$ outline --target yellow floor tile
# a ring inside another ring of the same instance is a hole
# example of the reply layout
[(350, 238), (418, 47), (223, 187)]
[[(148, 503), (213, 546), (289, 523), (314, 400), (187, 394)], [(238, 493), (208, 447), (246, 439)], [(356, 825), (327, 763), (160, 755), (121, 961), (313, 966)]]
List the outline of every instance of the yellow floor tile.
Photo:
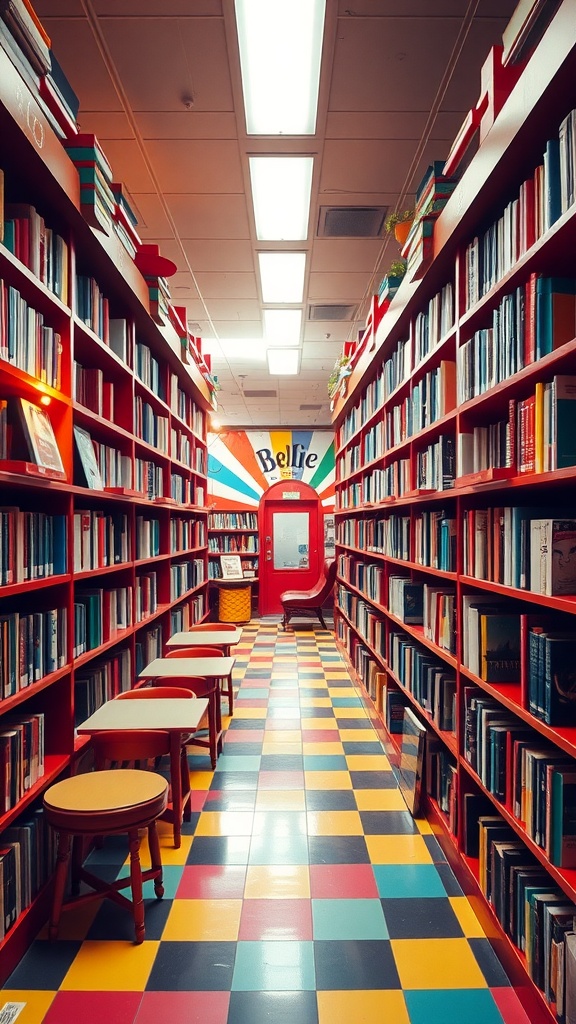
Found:
[(485, 937), (485, 931), (479, 921), (469, 899), (465, 896), (460, 896), (456, 897), (449, 897), (450, 903), (466, 937), (470, 938)]
[(337, 723), (332, 717), (322, 718), (311, 717), (303, 720), (304, 731), (315, 730), (315, 731), (322, 730), (326, 731), (331, 730), (337, 730)]
[(467, 940), (463, 938), (450, 939), (416, 939), (390, 940), (402, 988), (406, 990), (415, 989), (474, 989), (487, 987), (486, 981)]
[(319, 1024), (373, 1024), (377, 1021), (388, 1024), (410, 1024), (403, 993), (398, 990), (340, 991), (319, 991), (317, 995)]
[(257, 865), (248, 865), (244, 894), (244, 899), (283, 899), (287, 898), (310, 899), (309, 868), (305, 865), (294, 865), (290, 866), (278, 865), (263, 866)]
[(340, 742), (333, 741), (335, 742), (323, 742), (303, 743), (303, 755), (342, 755), (344, 752), (343, 744)]
[(363, 835), (363, 829), (360, 814), (356, 811), (350, 810), (348, 811), (323, 811), (307, 812), (307, 822), (308, 834), (316, 836), (340, 836)]
[(252, 707), (246, 708), (235, 705), (234, 710), (234, 717), (237, 719), (244, 719), (248, 718), (253, 719), (266, 719), (268, 712), (267, 707)]
[(356, 790), (355, 793), (356, 802), (359, 810), (364, 811), (389, 810), (407, 810), (407, 806), (399, 790), (395, 789), (368, 789), (366, 790)]
[(305, 793), (303, 790), (266, 790), (258, 789), (257, 794), (255, 807), (257, 811), (265, 810), (304, 811), (306, 806)]
[(305, 789), (311, 789), (342, 790), (353, 789), (349, 772), (339, 771), (305, 771)]
[(0, 1014), (5, 1004), (10, 1002), (26, 1004), (17, 1017), (18, 1024), (42, 1024), (50, 1006), (56, 994), (54, 991), (16, 990), (12, 989), (3, 989), (0, 993)]
[(361, 707), (337, 707), (333, 709), (336, 718), (344, 718), (348, 719), (353, 718), (367, 718), (367, 713), (365, 709)]
[(62, 982), (60, 989), (68, 991), (144, 991), (159, 947), (159, 941), (146, 941), (136, 946), (132, 942), (106, 941), (87, 941), (83, 943)]
[(162, 935), (162, 941), (237, 941), (243, 901), (239, 899), (205, 899), (191, 900), (180, 899), (174, 900)]
[(213, 772), (203, 771), (197, 771), (195, 770), (190, 772), (190, 785), (192, 789), (200, 791), (209, 791), (213, 778)]
[(415, 823), (421, 835), (428, 835), (433, 834), (433, 830), (429, 822), (426, 819), (420, 818), (419, 819), (415, 819)]
[(344, 697), (348, 698), (357, 696), (355, 688), (351, 686), (352, 687), (329, 687), (328, 691), (331, 698), (335, 698)]
[(293, 755), (302, 756), (302, 743), (288, 743), (264, 742), (262, 748), (262, 755), (275, 755), (280, 756)]
[(330, 697), (322, 697), (302, 697), (300, 700), (301, 707), (308, 708), (324, 708), (332, 706), (332, 702)]
[(422, 836), (418, 835), (366, 835), (366, 843), (371, 862), (375, 864), (383, 864), (432, 863), (432, 858)]
[(243, 811), (201, 812), (195, 834), (205, 836), (251, 836), (253, 823), (253, 813)]
[(378, 738), (375, 733), (365, 729), (344, 729), (340, 728), (340, 737), (343, 743), (346, 742), (375, 742)]
[(391, 770), (391, 766), (386, 754), (380, 754), (354, 755), (347, 755), (346, 760), (349, 771), (384, 771)]
[(282, 752), (287, 753), (284, 745), (297, 743), (301, 746), (302, 738), (301, 730), (282, 730), (266, 729), (264, 732), (263, 749), (268, 744), (282, 746)]

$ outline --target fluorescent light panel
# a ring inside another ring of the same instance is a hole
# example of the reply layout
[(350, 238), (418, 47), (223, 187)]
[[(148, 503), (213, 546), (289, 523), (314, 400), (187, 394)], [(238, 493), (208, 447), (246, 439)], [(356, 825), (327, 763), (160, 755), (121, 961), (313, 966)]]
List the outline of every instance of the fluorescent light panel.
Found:
[(235, 5), (247, 131), (248, 135), (311, 135), (315, 134), (322, 44), (325, 12), (325, 0), (235, 0)]
[(255, 156), (249, 158), (249, 162), (256, 229), (258, 240), (284, 241), (303, 240), (307, 239), (313, 164), (313, 157), (287, 157)]
[(267, 253), (259, 252), (260, 275), (263, 303), (299, 303), (303, 301), (304, 278), (306, 261), (306, 254), (302, 252), (287, 252)]
[(267, 343), (262, 339), (219, 339), (212, 342), (214, 346), (212, 350), (215, 356), (221, 355), (226, 358), (236, 359), (242, 361), (264, 361)]
[(296, 375), (299, 371), (301, 349), (297, 348), (289, 349), (268, 349), (267, 354), (268, 366), (270, 374), (274, 376), (285, 375)]
[(264, 326), (267, 345), (275, 345), (289, 346), (298, 345), (300, 340), (302, 313), (301, 309), (279, 310), (265, 310), (264, 311)]

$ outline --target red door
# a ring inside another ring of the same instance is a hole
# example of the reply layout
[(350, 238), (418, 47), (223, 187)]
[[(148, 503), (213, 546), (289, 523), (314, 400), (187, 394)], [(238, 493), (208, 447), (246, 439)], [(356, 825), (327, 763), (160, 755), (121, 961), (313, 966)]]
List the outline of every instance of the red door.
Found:
[(315, 585), (322, 571), (324, 555), (322, 525), (322, 509), (316, 491), (308, 485), (298, 480), (284, 480), (273, 484), (263, 496), (260, 503), (259, 518), (260, 545), (261, 549), (259, 572), (260, 582), (260, 615), (276, 614), (282, 611), (280, 596), (286, 590), (306, 590)]

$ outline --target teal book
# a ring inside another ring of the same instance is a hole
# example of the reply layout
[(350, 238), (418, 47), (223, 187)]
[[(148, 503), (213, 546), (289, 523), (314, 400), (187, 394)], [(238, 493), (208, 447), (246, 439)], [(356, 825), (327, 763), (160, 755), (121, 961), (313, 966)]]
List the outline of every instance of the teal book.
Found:
[(550, 853), (550, 860), (552, 864), (565, 868), (576, 868), (576, 763), (574, 769), (559, 767), (552, 770), (551, 802)]
[(551, 412), (552, 420), (550, 435), (550, 443), (552, 451), (551, 469), (559, 469), (576, 465), (576, 376), (568, 375), (558, 375), (553, 378), (552, 391), (552, 408)]
[(568, 342), (573, 340), (576, 334), (576, 282), (575, 278), (545, 277), (538, 277), (536, 281), (536, 359), (556, 350)]

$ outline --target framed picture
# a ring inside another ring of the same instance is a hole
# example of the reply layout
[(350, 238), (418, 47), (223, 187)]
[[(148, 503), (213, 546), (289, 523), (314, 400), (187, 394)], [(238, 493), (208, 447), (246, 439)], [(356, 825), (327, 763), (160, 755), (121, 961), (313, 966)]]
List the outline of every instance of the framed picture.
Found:
[(249, 579), (255, 578), (256, 574), (255, 570), (253, 569), (245, 569), (244, 568), (243, 573), (244, 578)]
[(224, 554), (220, 556), (220, 560), (222, 573), (222, 579), (227, 580), (239, 580), (243, 579), (243, 573), (240, 555), (230, 554)]
[(79, 471), (79, 482), (92, 489), (103, 490), (103, 484), (99, 468), (96, 459), (94, 448), (90, 434), (86, 430), (76, 425), (73, 427), (77, 459), (76, 461)]
[(396, 771), (399, 787), (409, 810), (414, 817), (418, 814), (420, 803), (423, 770), (426, 729), (409, 707), (405, 707), (403, 716), (402, 727), (400, 760)]
[(30, 402), (23, 398), (17, 398), (17, 407), (25, 440), (30, 454), (31, 460), (43, 468), (65, 474), (65, 470), (50, 419), (45, 409)]

